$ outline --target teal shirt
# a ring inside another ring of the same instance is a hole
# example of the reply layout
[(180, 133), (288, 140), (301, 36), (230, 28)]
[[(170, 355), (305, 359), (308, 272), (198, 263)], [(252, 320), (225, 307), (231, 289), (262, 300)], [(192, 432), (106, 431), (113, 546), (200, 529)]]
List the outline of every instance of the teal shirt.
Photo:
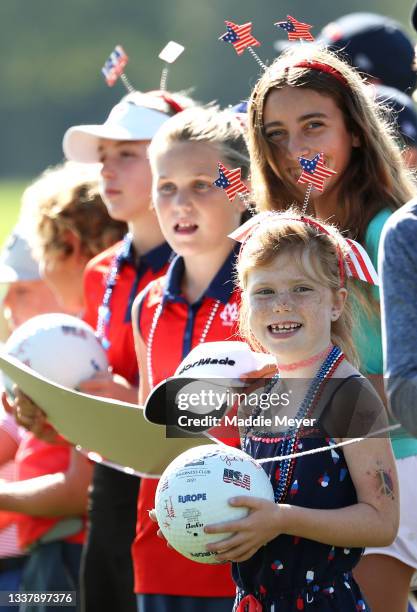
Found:
[[(359, 306), (355, 314), (353, 339), (360, 359), (360, 370), (364, 375), (383, 374), (383, 361), (381, 331), (380, 318), (375, 316), (370, 320)], [(375, 215), (368, 226), (365, 235), (365, 248), (376, 270), (378, 265), (378, 249), (383, 226), (391, 214), (391, 209), (385, 208)], [(417, 439), (409, 437), (402, 429), (400, 437), (392, 439), (394, 454), (397, 459), (417, 455)], [(379, 302), (379, 287), (372, 287), (372, 293)]]

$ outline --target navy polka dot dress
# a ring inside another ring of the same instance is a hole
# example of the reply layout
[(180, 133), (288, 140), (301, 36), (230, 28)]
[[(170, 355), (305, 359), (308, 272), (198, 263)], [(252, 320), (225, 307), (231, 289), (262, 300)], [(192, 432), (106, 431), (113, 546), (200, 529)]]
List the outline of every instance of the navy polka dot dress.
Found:
[[(297, 612), (304, 610), (308, 612), (351, 612), (370, 610), (350, 572), (358, 562), (363, 548), (341, 548), (298, 537), (281, 535), (263, 547), (248, 561), (233, 564), (233, 577), (237, 585), (237, 596), (234, 610), (245, 611)], [(284, 503), (315, 509), (337, 509), (357, 503), (356, 492), (349, 473), (342, 448), (298, 458), (295, 463)], [(256, 459), (271, 457), (281, 454), (282, 439), (264, 433), (252, 431), (246, 437), (243, 449)], [(333, 440), (324, 433), (322, 438), (304, 437), (297, 442), (296, 453), (332, 444)], [(280, 462), (271, 462), (262, 464), (275, 490), (279, 478)]]

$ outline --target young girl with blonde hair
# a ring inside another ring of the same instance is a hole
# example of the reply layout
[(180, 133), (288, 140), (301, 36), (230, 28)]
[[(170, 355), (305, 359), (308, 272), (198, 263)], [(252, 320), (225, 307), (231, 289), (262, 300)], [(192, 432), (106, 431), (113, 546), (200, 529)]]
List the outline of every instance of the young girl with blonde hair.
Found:
[[(233, 561), (233, 574), (238, 590), (234, 610), (278, 611), (311, 610), (343, 612), (369, 609), (352, 575), (352, 570), (359, 560), (364, 546), (390, 545), (395, 536), (398, 523), (398, 493), (394, 461), (389, 440), (375, 435), (355, 444), (337, 446), (348, 438), (375, 434), (386, 426), (384, 406), (373, 388), (354, 366), (355, 350), (352, 344), (351, 287), (348, 264), (350, 247), (336, 229), (309, 217), (302, 217), (293, 210), (286, 213), (272, 213), (256, 225), (256, 218), (246, 233), (236, 232), (243, 244), (237, 265), (239, 285), (242, 292), (241, 333), (253, 347), (269, 353), (276, 358), (278, 372), (265, 389), (268, 394), (288, 392), (291, 401), (286, 409), (271, 402), (270, 414), (295, 417), (304, 425), (280, 430), (249, 426), (243, 433), (243, 449), (256, 459), (261, 460), (274, 488), (275, 503), (257, 498), (236, 497), (229, 501), (232, 505), (249, 507), (249, 515), (241, 520), (209, 526), (206, 531), (212, 533), (232, 532), (234, 536), (208, 546), (220, 562)], [(257, 407), (251, 416), (258, 416), (261, 410)], [(310, 427), (303, 421), (314, 418)], [(308, 454), (298, 457), (292, 455), (301, 452)]]

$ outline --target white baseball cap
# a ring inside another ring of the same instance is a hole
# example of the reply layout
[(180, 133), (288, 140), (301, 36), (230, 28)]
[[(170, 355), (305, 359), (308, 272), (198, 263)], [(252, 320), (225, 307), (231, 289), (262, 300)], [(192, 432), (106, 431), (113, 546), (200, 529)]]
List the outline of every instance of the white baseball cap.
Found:
[(13, 283), (19, 281), (32, 281), (40, 279), (38, 264), (31, 254), (31, 249), (27, 240), (22, 233), (20, 228), (16, 226), (6, 242), (3, 249), (0, 254), (0, 283)]
[[(270, 355), (253, 352), (245, 342), (235, 341), (220, 341), (199, 344), (191, 351), (178, 367), (173, 377), (160, 382), (152, 391), (147, 399), (144, 410), (145, 418), (154, 424), (167, 424), (167, 415), (173, 416), (171, 413), (178, 408), (177, 403), (178, 394), (182, 392), (192, 393), (221, 387), (226, 388), (241, 387), (246, 384), (239, 379), (243, 375), (255, 371), (270, 363), (274, 359)], [(195, 409), (196, 414), (206, 414), (198, 405)]]
[(124, 141), (135, 140), (151, 140), (163, 123), (169, 119), (171, 115), (151, 107), (152, 101), (156, 101), (155, 107), (161, 107), (162, 99), (156, 95), (137, 92), (133, 92), (123, 98), (121, 102), (114, 106), (106, 120), (103, 124), (93, 125), (80, 125), (69, 128), (66, 132), (63, 139), (63, 148), (66, 158), (73, 161), (88, 163), (97, 163), (99, 159), (99, 139), (107, 139)]

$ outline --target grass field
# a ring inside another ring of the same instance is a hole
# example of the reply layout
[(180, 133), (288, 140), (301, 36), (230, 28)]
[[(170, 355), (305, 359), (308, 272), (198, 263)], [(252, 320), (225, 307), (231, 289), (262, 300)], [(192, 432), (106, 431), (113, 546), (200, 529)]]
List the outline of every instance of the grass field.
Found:
[(20, 205), (20, 199), (23, 191), (30, 181), (22, 180), (0, 180), (0, 217), (1, 221), (0, 226), (0, 246), (2, 246), (8, 234), (9, 234), (18, 218)]

